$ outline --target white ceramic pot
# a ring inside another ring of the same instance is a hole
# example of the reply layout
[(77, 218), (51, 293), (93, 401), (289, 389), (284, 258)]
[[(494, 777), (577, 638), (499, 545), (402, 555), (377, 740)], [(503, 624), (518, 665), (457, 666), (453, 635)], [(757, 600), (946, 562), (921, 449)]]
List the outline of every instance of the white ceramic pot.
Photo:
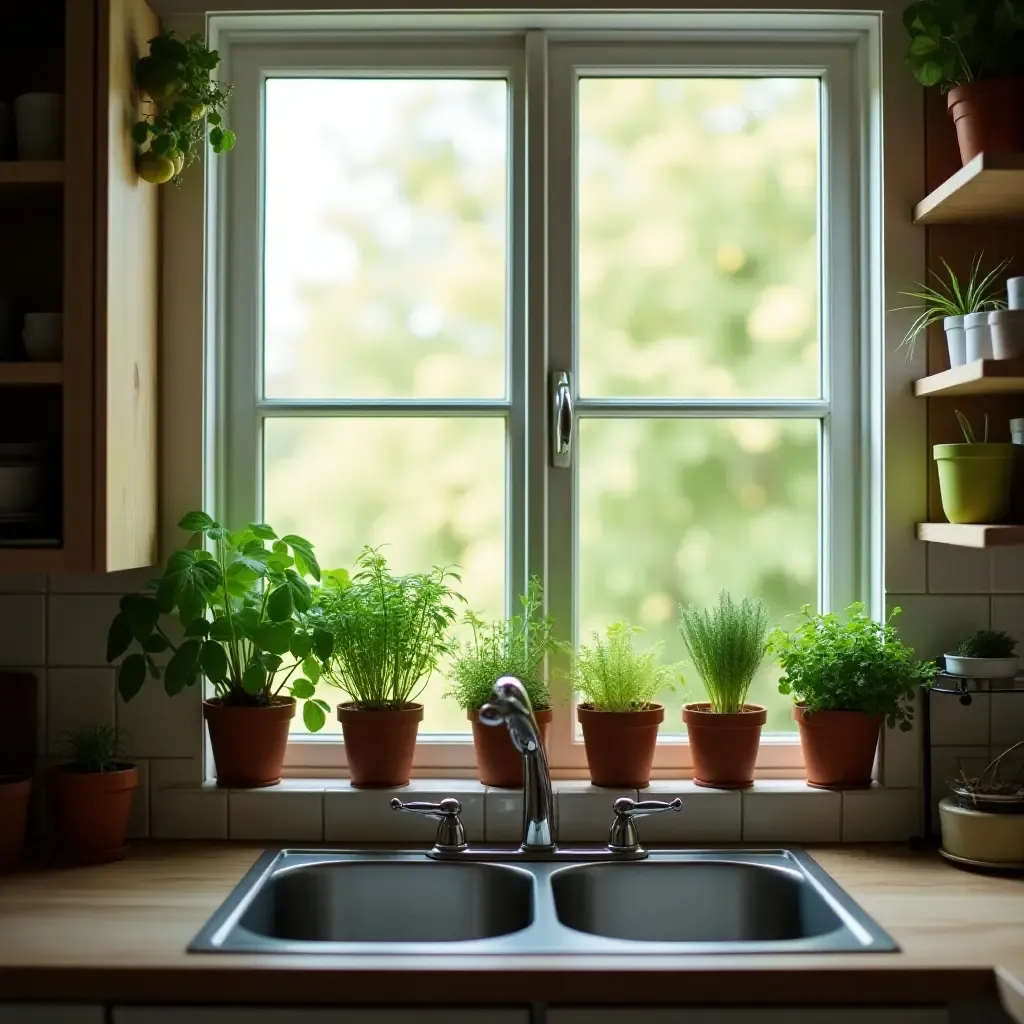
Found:
[(1007, 280), (1008, 304), (1009, 308), (1013, 310), (1019, 310), (1024, 309), (1024, 276), (1017, 276)]
[(63, 319), (60, 313), (44, 312), (46, 313), (27, 313), (24, 318), (23, 341), (26, 354), (31, 361), (54, 361), (62, 359), (63, 343)]
[(995, 814), (962, 806), (951, 797), (945, 797), (939, 805), (943, 849), (951, 855), (982, 863), (997, 865), (1024, 865), (1024, 814)]
[(945, 333), (950, 364), (951, 368), (963, 365), (967, 362), (966, 349), (966, 339), (963, 316), (952, 316), (943, 318), (943, 325)]
[(60, 160), (63, 156), (64, 112), (62, 95), (54, 93), (27, 93), (16, 98), (14, 102), (18, 159), (23, 160)]
[(964, 318), (966, 341), (966, 361), (971, 362), (981, 359), (992, 358), (991, 337), (988, 322), (989, 312), (984, 312), (967, 314)]
[(993, 357), (997, 359), (1008, 359), (1024, 356), (1024, 309), (1008, 309), (989, 312), (989, 327), (991, 336)]
[(944, 658), (946, 671), (953, 675), (976, 679), (1003, 679), (1016, 677), (1019, 667), (1019, 659), (1017, 655), (1005, 658), (986, 658), (964, 657), (953, 654), (944, 654)]
[(1010, 419), (1009, 423), (1011, 434), (1011, 440), (1013, 444), (1024, 446), (1024, 418)]

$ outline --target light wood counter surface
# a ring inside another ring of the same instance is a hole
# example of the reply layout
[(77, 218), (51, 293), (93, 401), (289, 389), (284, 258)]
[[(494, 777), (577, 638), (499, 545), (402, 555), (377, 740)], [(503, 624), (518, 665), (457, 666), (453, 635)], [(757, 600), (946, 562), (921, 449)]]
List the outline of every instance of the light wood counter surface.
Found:
[(1024, 1012), (1024, 880), (967, 874), (936, 857), (889, 845), (808, 848), (821, 865), (902, 947), (898, 954), (817, 954), (758, 956), (392, 956), (292, 956), (186, 953), (184, 948), (264, 849), (257, 845), (140, 843), (118, 864), (76, 869), (40, 869), (0, 878), (0, 999), (118, 1002), (333, 1003), (560, 1003), (941, 1004), (994, 997), (1002, 989), (1006, 1008)]

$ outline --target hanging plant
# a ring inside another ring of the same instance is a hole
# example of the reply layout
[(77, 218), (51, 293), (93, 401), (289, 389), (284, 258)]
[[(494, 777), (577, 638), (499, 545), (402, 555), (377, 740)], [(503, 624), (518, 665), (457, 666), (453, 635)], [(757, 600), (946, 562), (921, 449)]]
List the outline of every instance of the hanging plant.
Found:
[(223, 124), (224, 109), (232, 90), (230, 86), (214, 80), (212, 76), (220, 61), (219, 52), (207, 48), (201, 34), (185, 38), (166, 30), (149, 41), (150, 53), (136, 62), (135, 73), (137, 86), (151, 108), (132, 128), (132, 137), (139, 150), (137, 165), (140, 176), (150, 183), (161, 184), (171, 180), (180, 185), (181, 175), (200, 155), (206, 138), (215, 153), (228, 152), (234, 147), (235, 135)]

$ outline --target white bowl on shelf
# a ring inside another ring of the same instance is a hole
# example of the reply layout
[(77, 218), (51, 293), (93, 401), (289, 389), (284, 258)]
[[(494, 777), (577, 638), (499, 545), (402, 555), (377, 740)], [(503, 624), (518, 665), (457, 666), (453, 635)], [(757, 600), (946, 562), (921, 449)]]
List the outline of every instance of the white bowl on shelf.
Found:
[(965, 657), (950, 653), (944, 655), (945, 671), (950, 675), (976, 679), (1003, 679), (1016, 677), (1019, 669), (1019, 659), (1016, 655), (1004, 658), (987, 658)]

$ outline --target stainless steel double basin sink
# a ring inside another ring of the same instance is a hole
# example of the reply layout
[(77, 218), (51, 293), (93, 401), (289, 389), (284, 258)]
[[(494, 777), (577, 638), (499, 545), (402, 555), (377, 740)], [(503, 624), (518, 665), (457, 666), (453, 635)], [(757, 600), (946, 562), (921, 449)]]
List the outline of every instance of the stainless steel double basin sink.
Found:
[(188, 948), (193, 951), (360, 954), (417, 954), (458, 953), (503, 954), (874, 952), (896, 951), (896, 944), (805, 853), (795, 850), (653, 851), (646, 860), (625, 863), (499, 862), (444, 863), (428, 860), (423, 853), (288, 850), (266, 852)]

